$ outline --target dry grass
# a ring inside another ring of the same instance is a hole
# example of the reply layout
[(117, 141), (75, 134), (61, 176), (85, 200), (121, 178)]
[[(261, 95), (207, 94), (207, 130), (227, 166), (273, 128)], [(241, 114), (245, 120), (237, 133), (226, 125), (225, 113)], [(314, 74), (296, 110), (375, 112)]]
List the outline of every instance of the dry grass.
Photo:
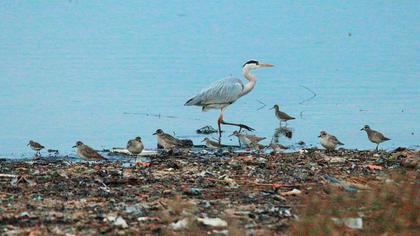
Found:
[[(419, 184), (418, 175), (415, 170), (411, 172), (399, 172), (391, 173), (388, 181), (371, 184), (372, 190), (352, 194), (336, 189), (329, 194), (321, 193), (319, 194), (313, 193), (303, 200), (303, 207), (298, 210), (299, 220), (293, 223), (290, 228), (289, 234), (292, 235), (419, 235), (420, 231), (420, 222), (419, 217), (420, 211)], [(333, 217), (337, 218), (356, 217), (361, 217), (363, 220), (363, 230), (351, 229), (345, 226), (338, 226), (330, 219)]]

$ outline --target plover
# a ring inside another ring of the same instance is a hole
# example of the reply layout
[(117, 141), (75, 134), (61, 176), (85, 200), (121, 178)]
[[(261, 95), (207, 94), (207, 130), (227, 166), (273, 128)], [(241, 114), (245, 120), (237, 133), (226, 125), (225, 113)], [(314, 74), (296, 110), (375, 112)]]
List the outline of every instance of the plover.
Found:
[(205, 142), (206, 147), (213, 149), (216, 149), (221, 147), (223, 146), (218, 143), (218, 142), (210, 140), (210, 139), (206, 137), (201, 141), (204, 142)]
[(141, 137), (135, 137), (137, 138), (128, 141), (127, 145), (127, 149), (131, 154), (136, 155), (140, 154), (143, 151), (144, 147), (144, 146), (141, 140)]
[(327, 150), (335, 150), (336, 146), (341, 145), (345, 145), (337, 139), (334, 135), (331, 135), (324, 131), (321, 131), (319, 136), (320, 144)]
[(250, 147), (252, 145), (255, 149), (260, 150), (261, 148), (260, 144), (257, 143), (267, 138), (263, 137), (259, 137), (254, 135), (249, 135), (243, 134), (237, 131), (235, 131), (229, 136), (234, 136), (238, 137), (241, 142), (241, 143), (245, 143), (246, 145)]
[(158, 144), (162, 146), (165, 150), (171, 150), (177, 147), (178, 141), (179, 143), (178, 139), (177, 139), (169, 134), (168, 134), (164, 132), (160, 129), (159, 129), (152, 135), (156, 135)]
[(77, 155), (81, 158), (87, 160), (106, 160), (106, 159), (93, 149), (90, 147), (84, 144), (80, 141), (77, 141), (75, 146), (72, 147), (75, 148), (76, 148)]
[(295, 118), (289, 115), (284, 112), (280, 111), (279, 107), (277, 104), (275, 105), (270, 109), (275, 109), (275, 115), (280, 121), (280, 126), (282, 121), (286, 122), (286, 126), (287, 125), (287, 121), (290, 120), (296, 119)]
[(40, 149), (41, 151), (44, 147), (44, 146), (37, 142), (30, 140), (28, 144), (26, 145), (29, 146), (32, 150), (36, 151), (36, 155), (35, 153), (36, 157), (39, 153), (40, 156)]
[(367, 125), (365, 125), (361, 130), (367, 131), (366, 132), (368, 136), (368, 139), (372, 142), (377, 144), (376, 149), (374, 150), (378, 151), (378, 147), (380, 143), (390, 140), (390, 138), (385, 137), (383, 134), (377, 131), (372, 129)]

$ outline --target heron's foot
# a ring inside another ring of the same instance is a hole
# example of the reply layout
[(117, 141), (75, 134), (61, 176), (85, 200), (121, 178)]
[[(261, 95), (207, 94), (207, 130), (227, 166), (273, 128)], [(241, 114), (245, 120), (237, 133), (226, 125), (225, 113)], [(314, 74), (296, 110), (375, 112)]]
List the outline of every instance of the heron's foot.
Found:
[(241, 129), (245, 129), (249, 131), (254, 131), (256, 130), (246, 125), (242, 124), (238, 124), (238, 125)]

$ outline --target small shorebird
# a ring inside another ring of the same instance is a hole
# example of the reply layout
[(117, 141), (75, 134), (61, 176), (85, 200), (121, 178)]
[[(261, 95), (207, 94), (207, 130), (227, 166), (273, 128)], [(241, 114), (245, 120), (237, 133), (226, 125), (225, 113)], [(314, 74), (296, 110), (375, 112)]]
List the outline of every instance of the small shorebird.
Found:
[(380, 143), (390, 140), (390, 138), (385, 137), (383, 134), (377, 131), (372, 129), (367, 125), (365, 125), (361, 130), (367, 131), (366, 132), (368, 136), (368, 139), (372, 142), (377, 144), (376, 149), (374, 150), (378, 151), (378, 147)]
[(246, 144), (248, 146), (254, 146), (255, 149), (260, 150), (261, 148), (260, 144), (257, 143), (267, 138), (263, 137), (259, 137), (254, 135), (249, 135), (243, 134), (237, 131), (235, 131), (229, 136), (234, 136), (238, 137), (241, 142)]
[(287, 121), (290, 120), (296, 119), (295, 118), (289, 115), (284, 112), (280, 111), (279, 106), (277, 104), (275, 105), (271, 108), (272, 109), (270, 110), (275, 109), (275, 115), (280, 121), (280, 126), (282, 121), (286, 122), (286, 126), (287, 125)]
[(128, 141), (127, 145), (127, 149), (131, 154), (136, 155), (140, 154), (143, 151), (144, 147), (144, 146), (141, 140), (141, 137), (135, 137), (137, 138)]
[(36, 151), (35, 157), (36, 156), (39, 154), (40, 156), (40, 149), (41, 151), (44, 147), (44, 146), (37, 142), (30, 140), (28, 144), (26, 145), (29, 146), (32, 150)]
[(93, 149), (90, 147), (84, 144), (80, 141), (77, 141), (75, 146), (72, 147), (77, 149), (77, 155), (81, 158), (87, 160), (106, 160), (106, 159)]
[(250, 131), (255, 130), (247, 125), (234, 123), (226, 122), (223, 115), (225, 108), (232, 104), (238, 99), (252, 91), (256, 84), (256, 77), (251, 72), (252, 70), (260, 68), (272, 67), (274, 65), (257, 62), (259, 61), (251, 60), (244, 64), (242, 69), (243, 75), (248, 82), (245, 84), (239, 79), (231, 77), (217, 81), (208, 88), (203, 90), (184, 104), (186, 106), (198, 106), (202, 107), (202, 111), (206, 111), (210, 109), (220, 109), (220, 114), (217, 122), (219, 134), (219, 145), (221, 141), (221, 125), (231, 125), (246, 129)]
[(178, 145), (179, 141), (179, 140), (169, 134), (168, 134), (164, 132), (160, 129), (159, 129), (152, 135), (157, 135), (157, 140), (158, 144), (162, 146), (165, 150), (171, 150), (175, 148)]
[(288, 149), (289, 148), (280, 144), (271, 143), (269, 146), (271, 148), (272, 148), (275, 153), (279, 153), (283, 151), (284, 150)]
[(205, 142), (205, 144), (208, 148), (215, 149), (220, 148), (223, 146), (218, 143), (218, 142), (210, 140), (210, 139), (206, 137), (200, 142)]
[(320, 144), (327, 150), (335, 150), (336, 146), (341, 145), (345, 145), (337, 139), (334, 135), (331, 135), (324, 131), (321, 131), (319, 136)]

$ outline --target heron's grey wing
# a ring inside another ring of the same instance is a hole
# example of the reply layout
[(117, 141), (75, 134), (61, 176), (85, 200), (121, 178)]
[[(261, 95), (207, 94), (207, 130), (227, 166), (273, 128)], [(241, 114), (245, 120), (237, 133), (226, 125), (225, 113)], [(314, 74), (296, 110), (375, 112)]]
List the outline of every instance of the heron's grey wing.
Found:
[(239, 98), (242, 93), (244, 86), (241, 80), (234, 78), (227, 78), (215, 82), (209, 87), (203, 90), (197, 95), (186, 102), (185, 105), (188, 106), (194, 105), (199, 106), (204, 106), (216, 104), (231, 104)]

